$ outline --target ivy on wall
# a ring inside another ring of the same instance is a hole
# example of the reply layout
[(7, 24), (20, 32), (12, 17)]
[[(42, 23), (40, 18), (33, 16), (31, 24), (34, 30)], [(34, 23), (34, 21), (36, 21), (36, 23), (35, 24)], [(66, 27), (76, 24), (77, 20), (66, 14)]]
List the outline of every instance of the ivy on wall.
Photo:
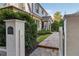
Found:
[(6, 32), (5, 29), (5, 24), (3, 20), (13, 19), (17, 19), (26, 21), (25, 26), (25, 46), (29, 49), (33, 48), (33, 47), (37, 42), (36, 43), (37, 33), (37, 26), (34, 20), (28, 13), (23, 13), (25, 12), (19, 11), (15, 12), (9, 9), (3, 9), (1, 10), (0, 11), (0, 46), (5, 46), (6, 45), (5, 42), (6, 39), (4, 38), (6, 38), (5, 33)]

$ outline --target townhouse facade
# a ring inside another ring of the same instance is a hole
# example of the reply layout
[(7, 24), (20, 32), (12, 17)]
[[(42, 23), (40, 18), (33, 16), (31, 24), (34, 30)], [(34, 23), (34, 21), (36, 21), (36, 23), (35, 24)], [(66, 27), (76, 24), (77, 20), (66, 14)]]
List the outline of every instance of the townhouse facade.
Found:
[(52, 17), (48, 14), (46, 10), (40, 5), (42, 4), (36, 3), (0, 3), (0, 8), (5, 8), (6, 7), (13, 6), (19, 9), (27, 12), (31, 14), (37, 25), (37, 29), (38, 31), (43, 29), (47, 30), (51, 30)]

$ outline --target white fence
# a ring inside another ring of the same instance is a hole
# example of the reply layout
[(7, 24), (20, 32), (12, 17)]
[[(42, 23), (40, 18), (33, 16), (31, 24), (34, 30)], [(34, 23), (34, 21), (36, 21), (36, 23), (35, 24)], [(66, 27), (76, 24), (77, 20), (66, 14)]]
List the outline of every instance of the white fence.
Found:
[(64, 54), (64, 39), (62, 38), (64, 38), (63, 34), (63, 30), (62, 27), (59, 27), (59, 52), (60, 56), (63, 56)]

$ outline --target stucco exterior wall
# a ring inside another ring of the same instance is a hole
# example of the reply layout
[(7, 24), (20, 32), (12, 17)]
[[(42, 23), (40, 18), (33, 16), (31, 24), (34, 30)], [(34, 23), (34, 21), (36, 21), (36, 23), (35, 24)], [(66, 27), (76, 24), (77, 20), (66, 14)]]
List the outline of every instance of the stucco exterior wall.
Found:
[[(16, 44), (14, 39), (15, 35), (8, 35), (7, 32), (8, 34), (7, 30), (8, 32), (7, 28), (10, 26), (14, 28), (15, 28), (14, 22), (7, 22), (6, 25), (6, 43), (7, 55), (17, 55), (15, 54), (16, 52), (16, 45), (15, 47)], [(15, 29), (14, 30), (15, 32)], [(15, 33), (14, 32), (14, 34), (15, 34)], [(8, 48), (7, 49), (7, 47), (8, 47)], [(12, 53), (9, 53), (10, 52)]]
[(16, 51), (17, 53), (15, 54), (22, 56), (26, 55), (25, 54), (25, 36), (24, 31), (25, 33), (25, 27), (23, 22), (16, 22), (16, 42), (15, 40), (16, 44)]
[(79, 16), (70, 16), (66, 17), (67, 20), (66, 29), (67, 33), (66, 31), (67, 36), (66, 39), (67, 37), (66, 42), (66, 55), (69, 56), (79, 56)]
[[(25, 40), (24, 29), (25, 29), (24, 25), (25, 21), (23, 21), (15, 19), (10, 19), (12, 20), (5, 20), (6, 24), (6, 46), (7, 52), (7, 56), (24, 56), (25, 54)], [(12, 27), (13, 29), (13, 33), (11, 34), (9, 34), (9, 29), (7, 28)]]

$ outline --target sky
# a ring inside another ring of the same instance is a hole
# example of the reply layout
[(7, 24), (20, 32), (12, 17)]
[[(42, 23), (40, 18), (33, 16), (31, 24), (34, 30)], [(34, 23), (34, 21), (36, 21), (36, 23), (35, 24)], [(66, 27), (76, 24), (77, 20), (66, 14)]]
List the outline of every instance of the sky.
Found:
[(52, 16), (56, 11), (60, 11), (62, 15), (67, 14), (71, 14), (77, 12), (79, 12), (79, 3), (41, 3), (41, 4), (46, 11)]

